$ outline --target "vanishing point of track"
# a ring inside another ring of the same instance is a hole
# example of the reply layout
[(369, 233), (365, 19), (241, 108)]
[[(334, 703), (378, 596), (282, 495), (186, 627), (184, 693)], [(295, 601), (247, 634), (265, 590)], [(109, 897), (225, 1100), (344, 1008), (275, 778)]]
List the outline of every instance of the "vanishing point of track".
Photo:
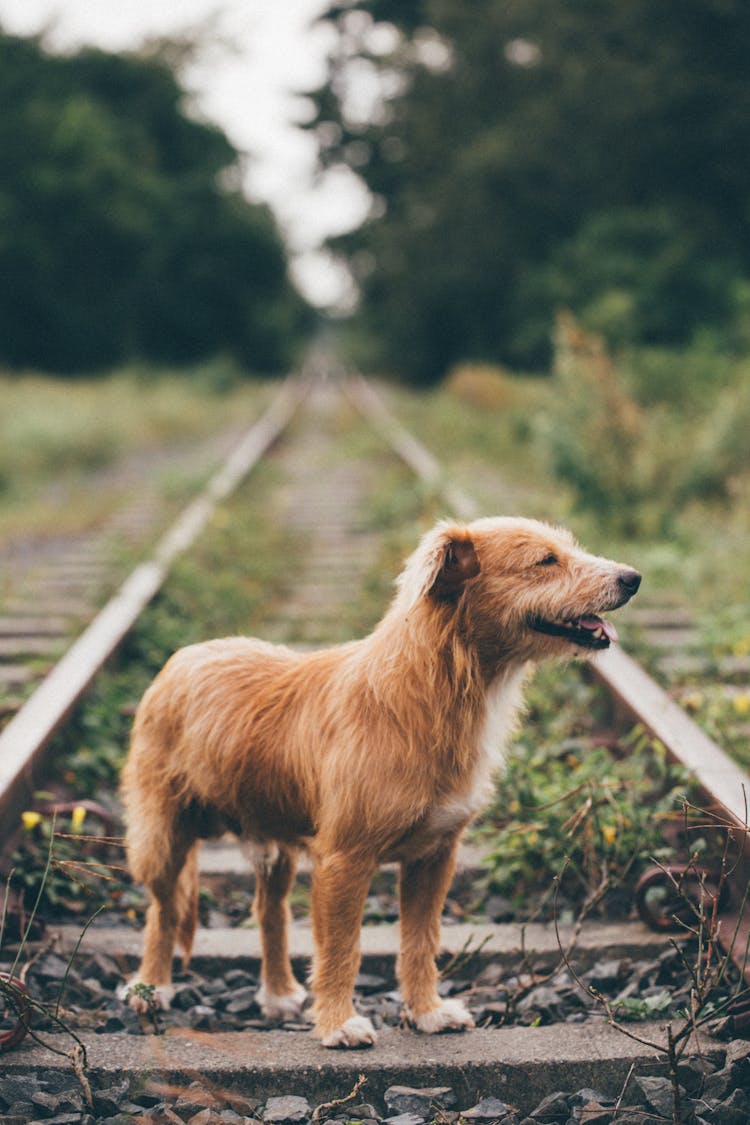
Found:
[[(201, 534), (215, 511), (274, 447), (284, 459), (289, 494), (283, 519), (311, 544), (304, 577), (286, 608), (286, 617), (307, 629), (309, 642), (330, 636), (338, 598), (354, 596), (368, 566), (372, 544), (367, 534), (348, 534), (357, 512), (365, 508), (379, 467), (365, 459), (335, 466), (326, 461), (327, 431), (342, 394), (380, 435), (385, 447), (442, 497), (445, 512), (468, 520), (480, 514), (473, 500), (447, 480), (439, 462), (393, 417), (380, 393), (362, 378), (309, 373), (282, 385), (267, 412), (254, 424), (203, 490), (162, 537), (149, 560), (139, 565), (0, 732), (0, 834), (10, 831), (44, 775), (46, 749), (79, 700), (167, 578), (172, 564)], [(641, 1048), (601, 1026), (595, 1042), (582, 1028), (550, 1028), (479, 1030), (465, 1036), (426, 1039), (394, 1030), (384, 1033), (371, 1054), (330, 1054), (308, 1037), (272, 1031), (139, 1038), (97, 1035), (89, 1047), (89, 1068), (112, 1077), (125, 1072), (148, 1071), (179, 1083), (198, 1075), (259, 1098), (291, 1087), (321, 1100), (347, 1092), (364, 1068), (369, 1076), (368, 1098), (376, 1097), (394, 1083), (492, 1091), (521, 1105), (564, 1085), (567, 1074), (576, 1073), (576, 1084), (620, 1084)], [(672, 757), (688, 766), (701, 786), (704, 802), (742, 837), (746, 821), (745, 798), (750, 780), (633, 659), (618, 648), (598, 657), (591, 666), (619, 711), (660, 740)], [(197, 943), (196, 960), (247, 963), (258, 956), (253, 931), (239, 930), (229, 934), (202, 932)], [(603, 927), (586, 936), (594, 956), (651, 947), (658, 939), (638, 926)], [(387, 927), (366, 927), (363, 934), (364, 968), (394, 959), (394, 935)], [(0, 1076), (55, 1064), (39, 1048), (26, 1046), (0, 1057)], [(482, 926), (488, 950), (511, 963), (518, 950), (518, 936), (505, 927)], [(118, 941), (122, 956), (134, 959), (140, 935), (90, 930), (88, 948), (108, 950)], [(460, 925), (445, 932), (446, 949), (456, 954), (471, 935)], [(532, 926), (525, 940), (543, 951), (551, 936)], [(741, 862), (735, 874), (735, 909), (749, 874)], [(297, 932), (299, 956), (309, 954), (309, 937)], [(61, 948), (72, 948), (77, 937), (61, 928)], [(297, 442), (284, 436), (292, 421), (297, 427)], [(221, 866), (226, 854), (219, 849), (212, 862)]]

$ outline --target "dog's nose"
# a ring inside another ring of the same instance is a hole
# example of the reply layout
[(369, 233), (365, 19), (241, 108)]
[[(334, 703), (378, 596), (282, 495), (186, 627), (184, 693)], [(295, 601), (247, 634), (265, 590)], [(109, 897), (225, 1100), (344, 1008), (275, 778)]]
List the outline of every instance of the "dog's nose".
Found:
[(618, 573), (618, 583), (624, 595), (631, 597), (638, 591), (643, 576), (637, 571), (631, 568), (625, 568)]

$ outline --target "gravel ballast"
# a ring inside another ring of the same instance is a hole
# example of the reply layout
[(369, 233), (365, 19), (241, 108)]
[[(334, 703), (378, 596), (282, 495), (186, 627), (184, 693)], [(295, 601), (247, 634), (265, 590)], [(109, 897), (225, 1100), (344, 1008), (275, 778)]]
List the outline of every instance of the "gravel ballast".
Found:
[[(124, 977), (116, 960), (103, 953), (79, 954), (73, 961), (48, 950), (31, 963), (26, 977), (30, 992), (39, 1003), (53, 1009), (60, 998), (59, 1016), (84, 1042), (151, 1038), (153, 1042), (214, 1032), (218, 1038), (281, 1037), (280, 1042), (297, 1043), (296, 1055), (340, 1057), (340, 1053), (323, 1052), (309, 1035), (310, 1025), (304, 1017), (270, 1025), (256, 1004), (257, 977), (245, 968), (225, 968), (208, 975), (191, 972), (179, 974), (173, 1006), (167, 1011), (139, 1017), (113, 994)], [(3, 1125), (41, 1121), (56, 1125), (82, 1125), (102, 1121), (123, 1125), (125, 1121), (207, 1125), (217, 1122), (259, 1121), (274, 1125), (308, 1125), (318, 1106), (297, 1075), (291, 1088), (260, 1101), (232, 1089), (226, 1078), (179, 1080), (177, 1087), (152, 1079), (114, 1081), (94, 1070), (91, 1103), (70, 1071), (34, 1068), (18, 1076), (11, 1067), (0, 1069), (0, 1108)], [(502, 1125), (588, 1122), (592, 1125), (639, 1125), (671, 1118), (672, 1088), (663, 1068), (647, 1064), (604, 1092), (588, 1085), (574, 1091), (555, 1090), (533, 1107), (517, 1097), (521, 1107), (503, 1099), (504, 1088), (493, 1081), (483, 1088), (479, 1069), (471, 1089), (434, 1084), (405, 1090), (395, 1085), (382, 1093), (375, 1078), (356, 1101), (318, 1113), (317, 1119), (411, 1125), (501, 1121)], [(439, 1046), (485, 1044), (490, 1034), (501, 1037), (521, 1028), (586, 1025), (593, 1041), (609, 1031), (599, 1003), (564, 969), (536, 984), (508, 973), (506, 965), (489, 961), (473, 979), (448, 977), (440, 986), (444, 996), (463, 995), (483, 1031), (439, 1038)], [(656, 1019), (676, 1018), (688, 999), (690, 979), (681, 952), (671, 948), (649, 957), (601, 959), (580, 973), (583, 984), (601, 991), (624, 1012), (628, 1005)], [(746, 1125), (750, 1120), (750, 1044), (739, 1041), (701, 1058), (685, 1059), (679, 1073), (685, 1125)], [(386, 1034), (401, 1024), (401, 1001), (392, 979), (363, 971), (357, 981), (357, 1006)], [(446, 1061), (441, 1072), (438, 1040), (410, 1033), (404, 1037), (415, 1049), (428, 1042), (436, 1057), (434, 1075), (454, 1073)], [(353, 1053), (364, 1074), (378, 1066), (380, 1049)], [(329, 1075), (327, 1088), (336, 1088), (334, 1099), (343, 1098), (352, 1086)], [(37, 1013), (33, 1026), (48, 1041), (53, 1025)], [(3, 1058), (21, 1065), (26, 1047)], [(626, 1024), (638, 1034), (643, 1024)]]

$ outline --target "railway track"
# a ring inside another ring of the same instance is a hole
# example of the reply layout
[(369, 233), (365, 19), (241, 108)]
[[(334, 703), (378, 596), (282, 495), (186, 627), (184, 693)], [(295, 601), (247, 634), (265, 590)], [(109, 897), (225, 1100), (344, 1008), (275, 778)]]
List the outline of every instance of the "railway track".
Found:
[[(664, 1070), (663, 1050), (623, 1036), (603, 1019), (523, 1028), (486, 1026), (464, 1036), (425, 1037), (390, 1026), (372, 1053), (330, 1053), (297, 1028), (254, 1027), (252, 998), (259, 953), (254, 931), (220, 925), (199, 931), (195, 960), (196, 971), (247, 997), (250, 1022), (239, 1031), (211, 1019), (212, 1003), (185, 1004), (186, 1017), (160, 1036), (130, 1034), (116, 1013), (93, 1033), (75, 1032), (85, 1043), (84, 1095), (89, 1082), (93, 1102), (69, 1109), (67, 1122), (107, 1118), (126, 1105), (124, 1121), (153, 1108), (153, 1120), (208, 1122), (221, 1111), (281, 1121), (305, 1120), (305, 1107), (273, 1107), (292, 1116), (274, 1118), (267, 1099), (293, 1092), (306, 1096), (311, 1118), (314, 1106), (344, 1097), (364, 1072), (368, 1082), (358, 1100), (372, 1103), (381, 1117), (386, 1092), (395, 1086), (451, 1089), (453, 1102), (441, 1112), (466, 1111), (490, 1095), (518, 1108), (518, 1121), (554, 1091), (595, 1088), (624, 1107), (639, 1101), (653, 1113), (664, 1086), (633, 1086), (633, 1071), (657, 1078)], [(57, 663), (42, 684), (0, 733), (0, 823), (7, 835), (44, 775), (44, 756), (51, 739), (162, 584), (179, 554), (188, 550), (216, 510), (270, 451), (283, 478), (274, 513), (305, 547), (305, 565), (291, 583), (282, 613), (265, 622), (263, 634), (272, 640), (315, 645), (340, 640), (342, 607), (357, 601), (379, 551), (379, 533), (360, 518), (372, 502), (382, 475), (397, 457), (456, 516), (469, 519), (479, 514), (474, 500), (448, 481), (439, 463), (391, 414), (380, 395), (360, 378), (309, 378), (288, 383), (202, 492), (160, 540), (151, 559), (139, 566)], [(612, 650), (593, 664), (594, 672), (628, 723), (638, 722), (699, 777), (703, 801), (744, 840), (744, 792), (750, 781), (628, 655)], [(486, 923), (445, 926), (445, 954), (459, 965), (471, 958), (471, 972), (485, 981), (516, 968), (520, 957), (539, 975), (557, 961), (571, 931), (544, 927)], [(43, 1036), (61, 1055), (27, 1039), (16, 1050), (0, 1053), (0, 1095), (11, 1118), (38, 1106), (40, 1119), (63, 1118), (72, 1057), (80, 1061), (77, 1042), (60, 1026)], [(140, 932), (131, 927), (91, 926), (81, 943), (81, 926), (57, 925), (24, 951), (52, 974), (41, 983), (52, 989), (69, 956), (88, 958), (92, 974), (111, 989), (108, 973), (127, 973), (135, 962)], [(577, 939), (576, 972), (584, 975), (601, 962), (645, 962), (668, 954), (668, 938), (638, 922), (585, 927)], [(363, 941), (363, 997), (379, 977), (386, 995), (393, 982), (396, 942), (393, 924), (365, 927)], [(378, 436), (380, 448), (344, 461), (336, 451), (343, 411), (354, 407)], [(204, 848), (204, 879), (225, 889), (237, 879), (235, 850), (222, 845)], [(726, 928), (740, 926), (748, 870), (735, 856)], [(717, 1074), (728, 1074), (743, 1052), (727, 1059), (725, 1046), (706, 1041), (701, 1048)], [(469, 882), (479, 874), (481, 856), (465, 851), (462, 878)], [(309, 954), (309, 932), (303, 918), (294, 932), (299, 959)], [(640, 1038), (663, 1046), (666, 1037), (661, 1026), (646, 1025)], [(81, 580), (97, 575), (81, 555)], [(128, 1091), (108, 1100), (101, 1093), (124, 1085)], [(504, 1119), (496, 1105), (494, 1118), (475, 1113), (474, 1120)], [(404, 1106), (390, 1093), (387, 1105)], [(743, 930), (733, 948), (743, 949)], [(383, 873), (387, 893), (393, 876)]]

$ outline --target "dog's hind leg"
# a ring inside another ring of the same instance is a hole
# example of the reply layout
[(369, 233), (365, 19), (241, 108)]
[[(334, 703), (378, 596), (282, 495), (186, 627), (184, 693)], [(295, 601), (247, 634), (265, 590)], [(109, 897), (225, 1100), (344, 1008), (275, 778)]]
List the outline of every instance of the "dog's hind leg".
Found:
[(360, 930), (365, 900), (376, 865), (342, 853), (334, 853), (323, 858), (316, 864), (313, 876), (312, 920), (316, 950), (312, 975), (314, 997), (315, 1033), (325, 1047), (360, 1047), (374, 1044), (376, 1037), (375, 1030), (368, 1019), (356, 1013), (353, 1006), (354, 983), (360, 962)]
[(307, 996), (306, 990), (295, 979), (289, 958), (288, 939), (289, 908), (287, 899), (293, 883), (297, 858), (293, 851), (274, 845), (265, 848), (254, 848), (251, 853), (256, 873), (256, 887), (253, 912), (259, 924), (262, 950), (261, 985), (257, 995), (257, 1001), (267, 1018), (299, 1015)]
[(402, 861), (400, 876), (400, 924), (401, 936), (398, 972), (407, 1018), (419, 1030), (432, 1033), (447, 1030), (457, 1030), (473, 1026), (472, 1017), (461, 1001), (454, 999), (442, 1000), (437, 993), (438, 974), (435, 959), (439, 949), (441, 911), (453, 876), (458, 840), (457, 836), (443, 843), (438, 851), (411, 862)]
[(183, 952), (182, 963), (183, 969), (187, 969), (190, 960), (199, 912), (199, 862), (200, 842), (196, 841), (190, 848), (177, 882), (177, 922), (176, 939)]
[[(129, 833), (130, 865), (135, 877), (147, 885), (152, 900), (147, 910), (142, 961), (134, 977), (123, 986), (119, 993), (137, 1010), (146, 1010), (152, 1002), (167, 1008), (172, 1000), (172, 962), (175, 943), (178, 938), (189, 958), (197, 912), (197, 844), (193, 837), (171, 825), (164, 825), (163, 835), (159, 836), (156, 825), (151, 824), (149, 835)], [(154, 987), (150, 996), (139, 986)]]

